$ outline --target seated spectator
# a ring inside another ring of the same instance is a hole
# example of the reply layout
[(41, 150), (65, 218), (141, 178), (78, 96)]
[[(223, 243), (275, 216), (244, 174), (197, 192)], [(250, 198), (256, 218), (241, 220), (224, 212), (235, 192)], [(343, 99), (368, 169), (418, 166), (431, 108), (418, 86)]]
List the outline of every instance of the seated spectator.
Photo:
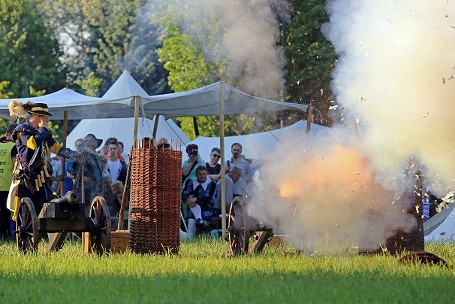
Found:
[(124, 187), (122, 182), (118, 181), (111, 183), (110, 178), (108, 177), (104, 177), (102, 182), (103, 192), (102, 196), (104, 197), (108, 205), (109, 211), (111, 217), (117, 217), (120, 210), (123, 192)]
[(188, 160), (184, 161), (182, 165), (182, 188), (184, 188), (187, 181), (194, 179), (196, 175), (196, 171), (197, 167), (206, 165), (205, 164), (205, 163), (200, 157), (198, 150), (198, 146), (195, 144), (189, 144), (186, 148), (186, 152), (188, 156)]
[(122, 182), (123, 183), (125, 183), (127, 171), (126, 163), (118, 158), (118, 147), (116, 142), (111, 141), (109, 145), (109, 151), (108, 156), (105, 157), (108, 159), (107, 163), (107, 167), (109, 171), (111, 182), (112, 183), (118, 180)]
[(206, 218), (219, 215), (218, 210), (214, 208), (217, 194), (217, 188), (216, 183), (207, 177), (207, 170), (205, 166), (201, 165), (196, 168), (196, 178), (189, 180), (186, 184), (182, 194), (182, 199), (189, 210), (187, 210), (188, 228), (188, 233), (189, 237), (195, 236), (196, 228), (200, 229), (204, 228), (205, 224), (203, 220)]
[(221, 170), (221, 166), (219, 163), (219, 161), (221, 157), (221, 152), (219, 148), (215, 147), (213, 147), (210, 156), (210, 160), (206, 165), (208, 173), (208, 177), (212, 180), (216, 182), (220, 179)]
[[(245, 196), (246, 183), (244, 179), (241, 175), (241, 169), (238, 167), (233, 167), (225, 176), (225, 200), (226, 208), (228, 208), (235, 197), (240, 196)], [(220, 185), (221, 181), (218, 181), (217, 185), (218, 189), (217, 198), (214, 208), (221, 209), (221, 196), (222, 194), (220, 190)]]

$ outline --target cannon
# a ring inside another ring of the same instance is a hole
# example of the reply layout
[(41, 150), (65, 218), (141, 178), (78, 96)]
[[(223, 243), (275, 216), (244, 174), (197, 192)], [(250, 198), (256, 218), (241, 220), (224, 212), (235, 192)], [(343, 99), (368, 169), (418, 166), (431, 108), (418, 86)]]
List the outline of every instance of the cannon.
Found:
[[(258, 253), (262, 251), (265, 245), (269, 242), (273, 235), (273, 229), (251, 217), (246, 208), (246, 201), (241, 197), (235, 197), (230, 205), (227, 224), (227, 231), (226, 238), (229, 243), (230, 252), (232, 256), (236, 256), (251, 252)], [(251, 246), (250, 244), (250, 239), (253, 239)]]
[(111, 221), (108, 207), (104, 198), (100, 196), (93, 197), (88, 217), (85, 212), (85, 205), (80, 196), (76, 191), (69, 191), (66, 195), (60, 198), (54, 199), (44, 204), (38, 216), (31, 198), (25, 197), (21, 199), (18, 208), (16, 223), (16, 242), (19, 250), (23, 252), (36, 252), (39, 241), (49, 233), (53, 233), (45, 252), (53, 251), (57, 251), (62, 248), (64, 240), (69, 232), (88, 232), (89, 240), (89, 251), (100, 255), (109, 251), (111, 242)]

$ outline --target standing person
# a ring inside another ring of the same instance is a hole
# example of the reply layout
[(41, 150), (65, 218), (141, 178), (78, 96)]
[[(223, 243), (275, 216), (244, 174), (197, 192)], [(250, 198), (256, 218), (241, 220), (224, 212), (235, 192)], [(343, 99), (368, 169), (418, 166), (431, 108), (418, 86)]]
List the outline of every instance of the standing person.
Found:
[(215, 147), (211, 149), (210, 160), (206, 165), (207, 170), (208, 174), (208, 177), (212, 180), (216, 182), (220, 179), (221, 170), (221, 166), (219, 162), (221, 156), (221, 152), (219, 148)]
[(186, 152), (188, 156), (188, 160), (184, 161), (182, 165), (182, 188), (184, 188), (186, 183), (190, 180), (195, 178), (196, 174), (196, 170), (198, 166), (203, 165), (205, 165), (205, 163), (200, 157), (198, 150), (198, 146), (195, 144), (189, 144), (186, 148)]
[(57, 193), (59, 189), (60, 185), (60, 182), (64, 180), (63, 172), (62, 167), (62, 158), (53, 154), (52, 153), (51, 158), (52, 175), (50, 178), (51, 182), (52, 180), (51, 187), (53, 193)]
[(111, 143), (115, 143), (117, 146), (117, 158), (123, 161), (124, 161), (124, 159), (122, 155), (118, 152), (118, 141), (116, 137), (109, 137), (106, 141), (105, 145), (104, 145), (103, 149), (105, 149), (106, 153), (106, 158), (110, 158), (109, 150), (109, 146)]
[[(86, 213), (88, 215), (90, 211), (91, 202), (96, 195), (102, 195), (102, 185), (103, 167), (96, 149), (101, 146), (102, 139), (98, 139), (92, 134), (87, 134), (85, 137), (80, 149), (85, 149), (86, 152), (85, 159), (83, 166), (84, 200)], [(80, 162), (74, 161), (68, 171), (75, 177), (75, 188), (82, 194), (82, 172), (79, 173)]]
[(242, 145), (239, 143), (233, 143), (231, 146), (231, 151), (232, 155), (231, 159), (226, 162), (226, 171), (228, 171), (233, 167), (239, 167), (242, 171), (242, 176), (245, 180), (247, 184), (251, 182), (252, 181), (252, 177), (253, 175), (250, 163), (243, 157), (242, 152)]
[(168, 149), (170, 148), (170, 144), (169, 144), (167, 139), (163, 137), (159, 139), (158, 142), (157, 148), (160, 149)]
[(23, 105), (19, 100), (12, 100), (8, 105), (11, 117), (28, 117), (27, 121), (19, 125), (14, 129), (13, 138), (16, 142), (16, 146), (18, 154), (18, 164), (14, 173), (14, 180), (19, 181), (19, 184), (16, 196), (20, 198), (29, 197), (33, 203), (38, 215), (44, 203), (50, 201), (53, 197), (49, 186), (44, 180), (50, 176), (49, 171), (49, 154), (52, 152), (62, 157), (76, 159), (79, 154), (72, 150), (63, 146), (52, 138), (52, 135), (48, 128), (48, 120), (51, 115), (48, 110), (48, 106), (43, 103), (33, 103), (29, 101)]
[(107, 164), (108, 168), (110, 174), (111, 182), (112, 183), (118, 180), (122, 182), (123, 184), (125, 183), (127, 170), (126, 163), (118, 158), (118, 146), (116, 142), (111, 142), (108, 146), (108, 154), (107, 158), (108, 158)]
[(122, 157), (118, 159), (123, 159), (128, 166), (129, 158), (128, 153), (124, 152), (124, 146), (123, 142), (119, 141), (117, 142), (118, 148), (118, 155), (119, 155)]
[(0, 140), (0, 238), (5, 240), (7, 239), (11, 239), (10, 229), (11, 215), (11, 211), (7, 207), (7, 198), (13, 175), (13, 169), (17, 153), (17, 150), (15, 146), (15, 142), (13, 141), (12, 136), (14, 130), (17, 124), (12, 124), (7, 127), (6, 133), (6, 137), (2, 137)]

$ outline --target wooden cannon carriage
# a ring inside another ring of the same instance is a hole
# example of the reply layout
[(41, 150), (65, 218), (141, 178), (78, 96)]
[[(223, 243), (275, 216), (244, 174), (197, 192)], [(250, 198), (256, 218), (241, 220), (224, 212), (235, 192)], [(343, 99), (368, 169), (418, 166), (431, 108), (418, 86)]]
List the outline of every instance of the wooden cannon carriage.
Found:
[[(231, 255), (235, 256), (250, 252), (258, 253), (262, 251), (265, 245), (269, 242), (273, 235), (273, 229), (254, 219), (249, 213), (246, 207), (247, 202), (241, 197), (236, 197), (230, 205), (227, 226), (227, 233), (226, 237), (230, 247)], [(250, 239), (253, 239), (251, 246), (250, 244)], [(250, 238), (253, 234), (254, 238)]]
[(39, 241), (49, 233), (53, 233), (45, 252), (56, 251), (62, 248), (64, 240), (69, 232), (88, 232), (89, 238), (89, 251), (93, 253), (102, 254), (109, 251), (111, 242), (111, 221), (108, 207), (106, 202), (102, 196), (96, 196), (92, 201), (88, 218), (85, 213), (85, 204), (81, 202), (80, 195), (75, 191), (69, 191), (67, 194), (59, 199), (54, 199), (44, 205), (39, 215), (36, 214), (35, 208), (31, 199), (27, 197), (22, 198), (19, 204), (16, 222), (16, 241), (19, 250), (25, 253), (36, 251)]
[[(232, 256), (237, 256), (249, 252), (258, 253), (262, 251), (264, 247), (271, 239), (273, 235), (273, 229), (263, 224), (252, 217), (249, 213), (246, 207), (247, 203), (243, 197), (238, 196), (234, 198), (229, 208), (229, 212), (227, 220), (227, 229), (225, 237), (229, 244), (230, 251)], [(200, 231), (200, 233), (208, 233), (214, 230), (221, 231), (221, 217), (210, 217), (205, 220), (208, 225), (204, 230)]]

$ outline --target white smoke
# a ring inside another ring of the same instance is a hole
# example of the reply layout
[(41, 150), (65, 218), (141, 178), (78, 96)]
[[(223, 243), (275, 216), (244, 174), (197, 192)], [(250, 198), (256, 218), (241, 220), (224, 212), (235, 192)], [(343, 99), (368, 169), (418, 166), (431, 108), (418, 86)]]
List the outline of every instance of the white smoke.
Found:
[(284, 85), (284, 77), (283, 72), (285, 63), (281, 48), (276, 46), (276, 39), (279, 28), (276, 14), (271, 10), (272, 4), (275, 8), (281, 4), (279, 14), (283, 19), (287, 8), (286, 1), (274, 0), (255, 0), (245, 1), (223, 0), (151, 0), (148, 5), (154, 9), (155, 16), (160, 17), (166, 14), (174, 16), (178, 22), (181, 30), (195, 38), (199, 45), (204, 49), (205, 57), (213, 62), (226, 62), (226, 70), (219, 76), (229, 83), (235, 83), (240, 89), (257, 96), (274, 99), (279, 97)]
[(255, 183), (252, 193), (251, 213), (290, 237), (289, 241), (303, 250), (320, 246), (330, 250), (339, 250), (341, 245), (355, 243), (365, 249), (378, 247), (398, 229), (409, 231), (417, 223), (407, 212), (411, 202), (416, 199), (414, 190), (415, 172), (420, 168), (424, 173), (426, 182), (436, 194), (442, 195), (455, 188), (454, 134), (451, 130), (455, 104), (455, 34), (455, 1), (420, 1), (360, 1), (327, 1), (330, 22), (323, 27), (323, 31), (334, 46), (339, 58), (334, 71), (332, 85), (337, 100), (345, 110), (346, 120), (355, 122), (355, 130), (332, 130), (332, 136), (337, 142), (314, 138), (310, 146), (300, 134), (291, 134), (292, 139), (266, 155), (269, 160), (263, 168), (261, 179)]
[(450, 131), (455, 107), (455, 26), (455, 1), (409, 0), (402, 1), (386, 0), (378, 2), (356, 1), (327, 1), (327, 7), (331, 21), (322, 29), (333, 45), (340, 57), (333, 74), (333, 88), (339, 102), (353, 114), (360, 121), (361, 135), (361, 144), (358, 148), (369, 156), (378, 172), (385, 172), (381, 177), (392, 187), (394, 182), (388, 177), (397, 175), (396, 169), (401, 170), (401, 166), (411, 156), (415, 156), (426, 169), (426, 179), (435, 193), (442, 195), (455, 187), (455, 133)]
[[(284, 234), (292, 235), (291, 241), (298, 249), (314, 248), (321, 245), (336, 250), (343, 244), (355, 243), (365, 249), (376, 248), (399, 229), (410, 231), (417, 222), (406, 212), (413, 197), (414, 174), (419, 167), (425, 174), (425, 181), (438, 196), (455, 189), (454, 134), (451, 129), (455, 103), (455, 1), (425, 0), (344, 1), (339, 0), (326, 2), (330, 20), (323, 28), (323, 32), (332, 43), (339, 57), (334, 69), (332, 86), (337, 100), (343, 107), (347, 121), (357, 121), (355, 130), (333, 130), (331, 136), (338, 141), (317, 138), (308, 143), (303, 134), (289, 134), (290, 139), (281, 142), (279, 148), (261, 152), (267, 160), (261, 171), (261, 179), (255, 181), (251, 194), (251, 214)], [(274, 45), (278, 27), (276, 19), (270, 8), (270, 3), (275, 4), (280, 1), (255, 0), (251, 1), (155, 0), (154, 4), (166, 4), (181, 16), (181, 24), (186, 33), (195, 35), (204, 49), (206, 56), (215, 60), (222, 58), (228, 62), (225, 80), (243, 84), (241, 88), (255, 95), (272, 98), (278, 96), (284, 82), (283, 71), (284, 64), (280, 49)], [(417, 165), (411, 163), (410, 159), (417, 161)]]

